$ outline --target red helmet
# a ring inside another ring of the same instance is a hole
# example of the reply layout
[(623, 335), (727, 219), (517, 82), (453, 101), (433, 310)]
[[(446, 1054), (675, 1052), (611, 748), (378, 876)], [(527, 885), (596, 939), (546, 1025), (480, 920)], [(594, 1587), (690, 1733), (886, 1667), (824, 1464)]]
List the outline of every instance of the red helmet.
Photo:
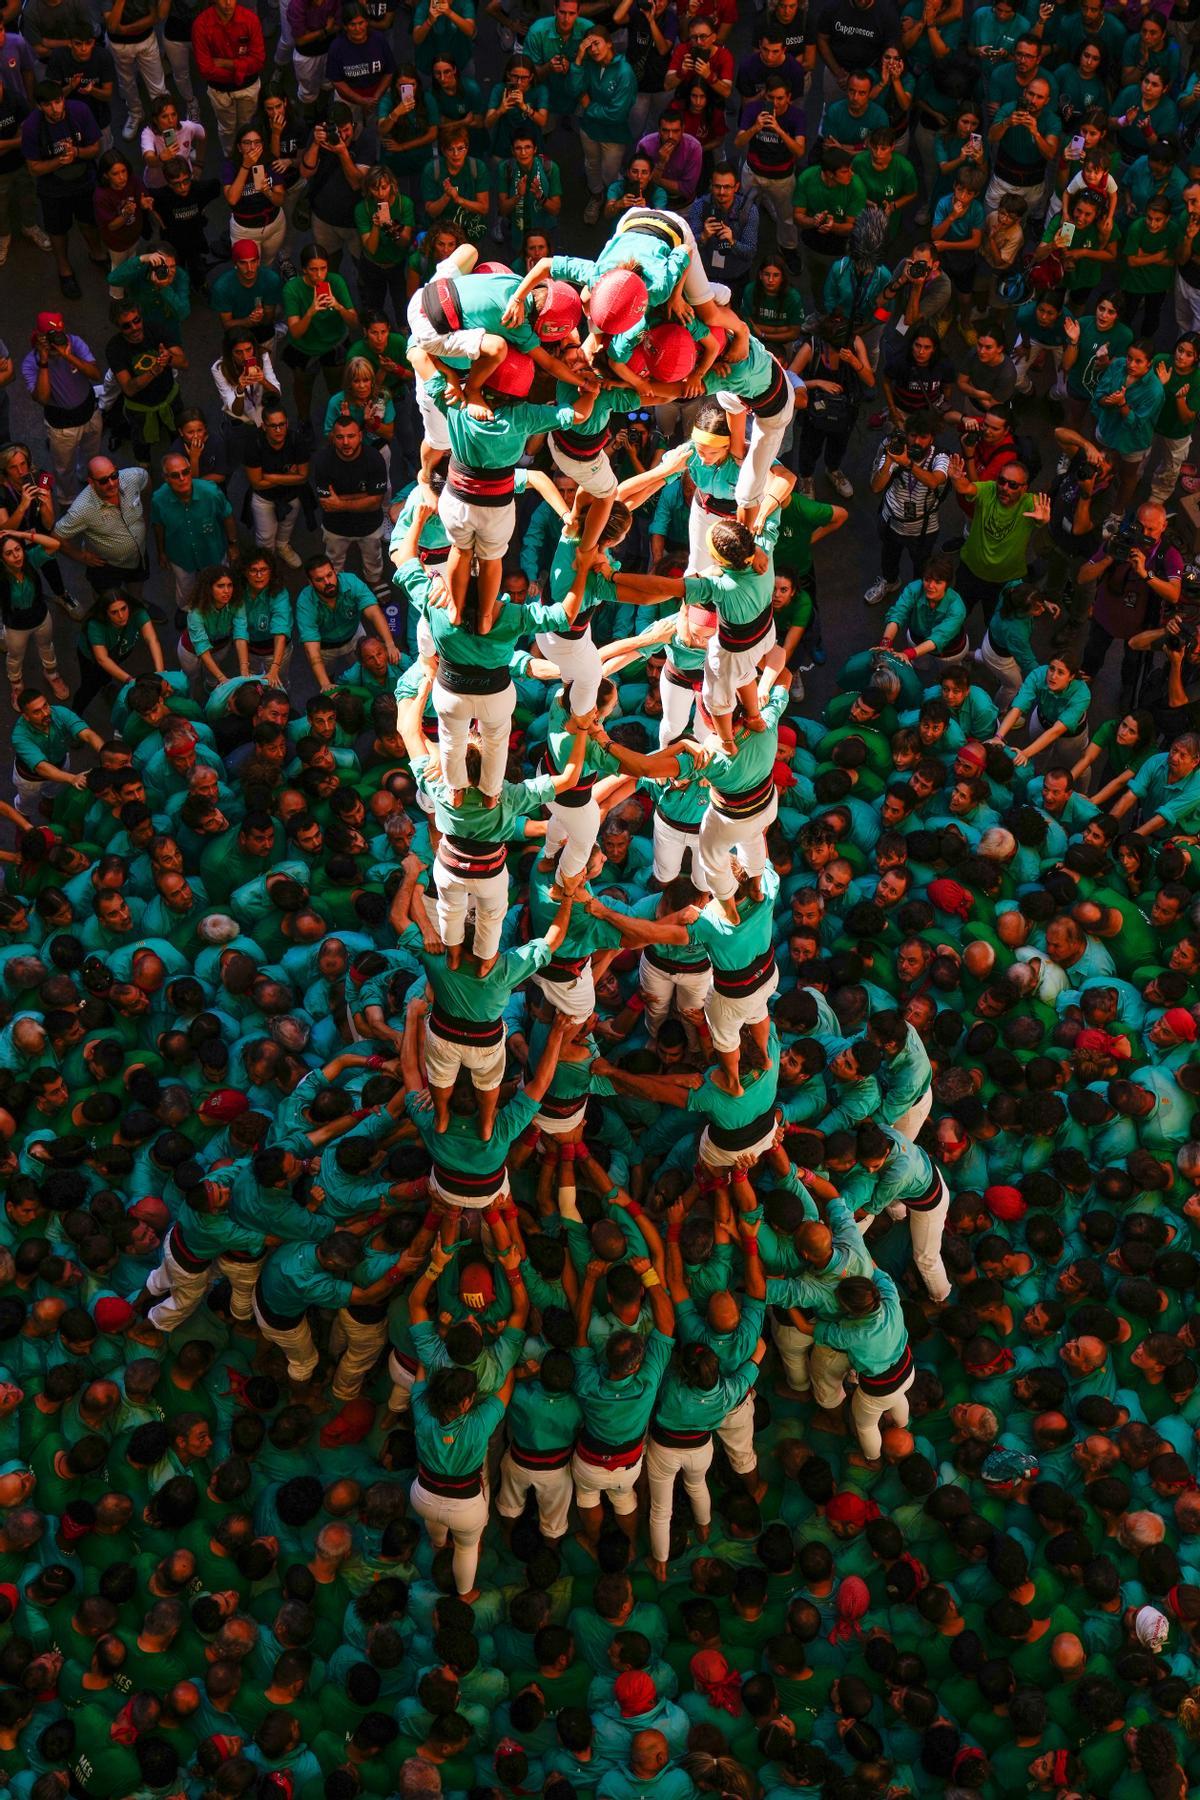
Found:
[(521, 399), (528, 395), (534, 376), (535, 366), (530, 356), (510, 345), (503, 360), (487, 378), (484, 385), (489, 391), (508, 398)]
[(471, 271), (472, 274), (511, 275), (515, 273), (509, 266), (499, 261), (490, 260), (478, 262)]
[(614, 269), (601, 276), (592, 289), (588, 305), (588, 312), (591, 323), (596, 330), (607, 335), (619, 335), (638, 325), (644, 317), (649, 303), (649, 297), (645, 282), (637, 273), (626, 269)]
[(629, 359), (629, 367), (641, 378), (672, 384), (686, 379), (696, 365), (698, 346), (684, 326), (671, 322), (665, 322), (652, 327), (639, 342)]
[(582, 316), (582, 302), (578, 291), (565, 281), (551, 280), (545, 284), (544, 295), (533, 323), (537, 336), (544, 341), (566, 338), (577, 326)]

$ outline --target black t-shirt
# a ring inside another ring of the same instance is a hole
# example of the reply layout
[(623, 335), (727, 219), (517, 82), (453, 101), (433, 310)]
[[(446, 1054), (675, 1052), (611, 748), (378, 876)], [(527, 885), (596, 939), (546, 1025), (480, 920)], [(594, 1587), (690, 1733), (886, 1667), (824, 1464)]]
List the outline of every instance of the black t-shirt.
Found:
[(326, 444), (317, 452), (312, 464), (313, 483), (319, 498), (332, 493), (348, 497), (370, 493), (378, 496), (379, 508), (361, 512), (322, 511), (322, 521), (327, 531), (337, 536), (363, 538), (378, 532), (382, 526), (384, 502), (389, 491), (385, 465), (379, 452), (365, 444), (356, 459), (347, 460), (338, 455), (331, 444)]
[(817, 18), (816, 33), (826, 37), (834, 59), (843, 69), (857, 71), (877, 67), (886, 48), (900, 46), (900, 28), (898, 14), (891, 0), (873, 0), (867, 8), (856, 4), (856, 0), (831, 0)]
[[(259, 429), (245, 455), (245, 467), (255, 469), (266, 475), (278, 475), (290, 473), (310, 461), (311, 451), (306, 447), (297, 431), (289, 427), (282, 446), (273, 447), (263, 432)], [(294, 486), (270, 488), (262, 497), (288, 503), (300, 495), (304, 484), (298, 480)], [(336, 486), (335, 491), (340, 493), (350, 491)]]
[[(97, 43), (83, 64), (75, 58), (68, 46), (52, 51), (46, 66), (48, 79), (65, 84), (73, 76), (82, 75), (85, 80), (103, 86), (115, 81), (115, 66), (111, 53), (105, 45)], [(98, 96), (92, 88), (82, 86), (72, 91), (71, 97), (81, 100), (88, 106), (98, 124), (103, 130), (111, 121), (111, 104)]]
[[(117, 334), (106, 345), (107, 361), (115, 376), (125, 373), (137, 376), (143, 374), (162, 347), (172, 342), (158, 326), (148, 321), (144, 323), (142, 340), (136, 344), (129, 344), (123, 335)], [(176, 370), (169, 363), (132, 397), (136, 405), (150, 407), (161, 405), (168, 397), (177, 381)]]
[(317, 167), (309, 181), (308, 196), (312, 214), (330, 226), (337, 228), (348, 228), (354, 225), (354, 210), (360, 195), (347, 181), (340, 158), (331, 151), (319, 152)]
[[(0, 90), (0, 140), (19, 138), (22, 124), (29, 114), (30, 108), (4, 90)], [(19, 144), (14, 150), (0, 154), (0, 175), (12, 174), (24, 166), (24, 158)]]
[(203, 250), (205, 243), (205, 210), (216, 201), (221, 191), (220, 183), (212, 178), (194, 180), (187, 193), (183, 195), (170, 187), (153, 191), (155, 209), (161, 221), (164, 235), (180, 254), (188, 255), (194, 250)]
[[(660, 93), (664, 91), (670, 51), (665, 55), (658, 50), (647, 22), (647, 15), (640, 4), (636, 4), (626, 23), (628, 40), (626, 55), (638, 78), (639, 90), (648, 93)], [(658, 22), (660, 32), (670, 41), (670, 34), (665, 31), (661, 17)]]

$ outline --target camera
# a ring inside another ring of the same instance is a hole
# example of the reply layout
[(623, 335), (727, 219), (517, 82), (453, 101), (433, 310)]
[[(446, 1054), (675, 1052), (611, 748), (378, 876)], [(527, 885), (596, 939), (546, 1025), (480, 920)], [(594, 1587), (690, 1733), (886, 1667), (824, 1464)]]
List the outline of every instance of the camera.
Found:
[(911, 280), (923, 280), (930, 274), (930, 265), (927, 260), (919, 258), (913, 258), (908, 261), (906, 272), (907, 278)]
[(1080, 448), (1075, 453), (1071, 460), (1067, 473), (1070, 480), (1077, 482), (1086, 479), (1093, 473), (1098, 473), (1098, 465), (1095, 465), (1084, 449)]
[(1127, 561), (1134, 550), (1145, 551), (1149, 541), (1141, 527), (1134, 521), (1127, 522), (1122, 521), (1117, 526), (1108, 541), (1107, 548), (1109, 554), (1117, 562)]
[(53, 330), (48, 335), (48, 342), (58, 348), (66, 348), (69, 343), (69, 336), (65, 330)]
[(974, 449), (981, 439), (983, 434), (982, 422), (975, 419), (963, 422), (960, 428), (960, 440), (964, 449)]
[(902, 432), (896, 432), (889, 435), (886, 441), (886, 448), (889, 454), (896, 456), (905, 454), (908, 448), (908, 441), (906, 435)]
[(1200, 607), (1200, 563), (1192, 561), (1184, 567), (1181, 579), (1181, 604), (1193, 608)]

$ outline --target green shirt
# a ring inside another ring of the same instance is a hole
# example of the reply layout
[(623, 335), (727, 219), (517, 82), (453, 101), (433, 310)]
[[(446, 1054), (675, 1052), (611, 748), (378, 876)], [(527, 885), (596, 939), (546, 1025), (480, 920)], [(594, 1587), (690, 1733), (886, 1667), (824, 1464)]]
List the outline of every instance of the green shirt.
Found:
[(975, 509), (962, 554), (963, 564), (982, 580), (999, 583), (1020, 578), (1026, 573), (1029, 540), (1035, 527), (1030, 515), (1036, 503), (1033, 494), (1025, 493), (1017, 506), (1002, 505), (995, 481), (976, 482)]
[[(317, 357), (336, 348), (344, 342), (348, 334), (347, 326), (340, 312), (331, 307), (316, 310), (309, 326), (301, 336), (289, 340), (308, 357)], [(285, 318), (301, 318), (307, 313), (314, 300), (314, 288), (301, 276), (295, 276), (284, 285), (282, 299)], [(349, 288), (341, 275), (330, 272), (328, 279), (332, 293), (343, 306), (349, 308), (354, 305)]]
[(411, 1396), (413, 1423), (420, 1466), (432, 1474), (447, 1477), (465, 1477), (476, 1474), (484, 1464), (490, 1439), (504, 1417), (504, 1402), (494, 1394), (476, 1402), (464, 1413), (444, 1423), (435, 1419), (427, 1403), (427, 1382), (414, 1384)]
[(318, 595), (311, 584), (301, 589), (296, 602), (296, 631), (302, 642), (317, 642), (324, 648), (339, 648), (355, 635), (364, 611), (377, 603), (375, 595), (359, 577), (343, 571), (338, 577), (336, 593), (331, 603)]
[(495, 406), (491, 420), (473, 419), (464, 407), (449, 405), (446, 400), (447, 388), (443, 377), (435, 377), (425, 385), (429, 397), (445, 416), (452, 454), (457, 461), (473, 469), (512, 470), (524, 454), (528, 439), (535, 434), (556, 428), (566, 429), (575, 424), (574, 407), (513, 402)]
[(11, 733), (14, 754), (32, 776), (37, 764), (44, 761), (59, 767), (73, 745), (88, 728), (83, 720), (66, 705), (51, 703), (50, 720), (44, 732), (37, 731), (23, 717), (18, 716)]
[(720, 748), (714, 752), (704, 773), (718, 795), (732, 797), (748, 791), (763, 782), (772, 771), (777, 754), (779, 721), (787, 707), (789, 696), (787, 686), (776, 685), (761, 708), (766, 729), (759, 732), (741, 731), (735, 735), (735, 747), (732, 754)]
[[(1200, 410), (1200, 368), (1183, 374), (1174, 371), (1169, 358), (1163, 356), (1155, 359), (1154, 371), (1161, 369), (1168, 371), (1164, 387), (1164, 401), (1155, 426), (1158, 435), (1169, 439), (1190, 438), (1196, 427), (1196, 415)], [(1186, 421), (1180, 414), (1179, 404), (1181, 398), (1194, 416)]]
[(588, 1347), (575, 1347), (571, 1353), (575, 1362), (575, 1394), (582, 1408), (587, 1434), (598, 1443), (608, 1446), (632, 1445), (645, 1436), (660, 1386), (672, 1354), (673, 1340), (655, 1328), (645, 1341), (642, 1363), (632, 1375), (614, 1380), (607, 1373), (601, 1356)]

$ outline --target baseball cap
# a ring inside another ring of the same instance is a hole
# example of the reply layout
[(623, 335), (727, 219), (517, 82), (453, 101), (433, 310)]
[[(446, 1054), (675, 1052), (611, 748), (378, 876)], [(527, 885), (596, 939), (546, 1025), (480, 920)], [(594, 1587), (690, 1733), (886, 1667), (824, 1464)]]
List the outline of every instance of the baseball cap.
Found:
[(543, 298), (533, 323), (538, 337), (543, 340), (566, 337), (576, 327), (582, 316), (582, 302), (578, 291), (568, 283), (560, 280), (551, 280), (545, 284)]
[(40, 334), (48, 334), (55, 331), (61, 331), (65, 329), (65, 322), (62, 314), (51, 311), (44, 311), (37, 315), (35, 321), (35, 330)]
[(232, 1122), (249, 1110), (250, 1102), (246, 1094), (239, 1090), (228, 1088), (216, 1090), (204, 1100), (199, 1109), (199, 1115), (205, 1122), (226, 1124)]
[(614, 269), (601, 276), (591, 291), (587, 309), (590, 321), (595, 329), (608, 335), (617, 335), (634, 327), (644, 318), (649, 301), (648, 291), (644, 281), (634, 270)]

